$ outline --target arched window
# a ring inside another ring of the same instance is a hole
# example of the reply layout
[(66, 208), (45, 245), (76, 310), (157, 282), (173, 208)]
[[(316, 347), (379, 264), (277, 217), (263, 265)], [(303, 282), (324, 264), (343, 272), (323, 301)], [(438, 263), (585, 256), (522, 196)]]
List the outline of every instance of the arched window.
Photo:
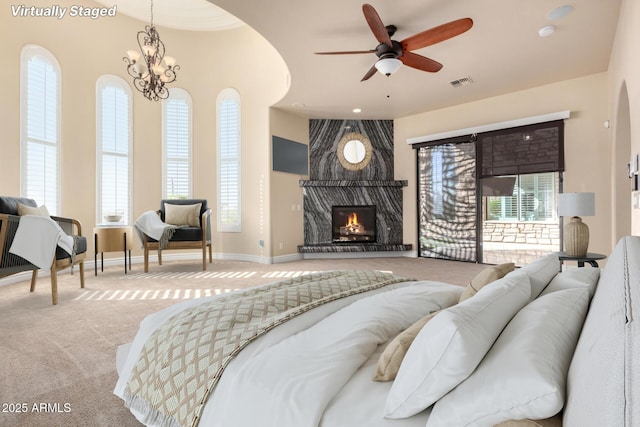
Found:
[(225, 232), (241, 232), (241, 226), (241, 111), (240, 94), (236, 89), (226, 88), (220, 92), (217, 98), (217, 124), (218, 182), (217, 219), (218, 231)]
[(192, 127), (192, 103), (190, 95), (185, 90), (178, 88), (171, 88), (169, 99), (163, 100), (163, 197), (170, 199), (184, 199), (192, 197), (192, 169), (191, 165)]
[(107, 219), (106, 216), (121, 216), (120, 220), (115, 222), (128, 224), (131, 220), (132, 169), (131, 164), (132, 142), (132, 96), (130, 86), (121, 78), (114, 75), (104, 75), (97, 80), (96, 91), (96, 131), (97, 175), (96, 179), (97, 187), (97, 212), (96, 224), (112, 222), (114, 218)]
[(21, 195), (33, 199), (40, 205), (45, 204), (50, 214), (55, 215), (60, 214), (60, 149), (61, 73), (59, 64), (53, 55), (45, 48), (35, 45), (27, 45), (22, 49), (21, 58)]

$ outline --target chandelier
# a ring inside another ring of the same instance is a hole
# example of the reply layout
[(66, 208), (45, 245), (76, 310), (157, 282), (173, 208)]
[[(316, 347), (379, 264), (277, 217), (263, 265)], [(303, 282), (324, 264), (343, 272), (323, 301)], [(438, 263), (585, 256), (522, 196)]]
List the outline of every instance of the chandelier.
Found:
[(147, 99), (155, 101), (161, 99), (165, 99), (169, 96), (169, 92), (165, 85), (176, 80), (176, 75), (175, 71), (180, 69), (179, 65), (176, 65), (176, 59), (170, 56), (165, 56), (165, 47), (153, 23), (153, 0), (151, 0), (151, 16), (150, 25), (145, 26), (144, 31), (139, 31), (137, 35), (137, 39), (139, 47), (139, 51), (133, 50), (127, 50), (127, 56), (122, 59), (127, 62), (127, 72), (133, 79), (134, 87), (140, 91)]

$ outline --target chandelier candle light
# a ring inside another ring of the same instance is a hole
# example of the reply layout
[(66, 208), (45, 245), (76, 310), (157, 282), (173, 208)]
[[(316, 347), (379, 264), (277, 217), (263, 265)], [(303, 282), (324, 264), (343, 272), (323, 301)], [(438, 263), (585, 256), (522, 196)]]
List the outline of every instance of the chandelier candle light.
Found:
[(155, 101), (168, 98), (169, 92), (165, 85), (176, 80), (176, 71), (181, 68), (176, 63), (176, 59), (170, 56), (165, 56), (165, 47), (153, 23), (153, 0), (151, 0), (151, 16), (150, 25), (145, 26), (144, 31), (140, 31), (137, 35), (139, 51), (133, 50), (127, 50), (127, 56), (122, 59), (127, 62), (127, 71), (133, 79), (134, 86), (148, 99)]
[(595, 198), (594, 193), (590, 192), (584, 193), (562, 193), (558, 194), (558, 216), (571, 216), (570, 222), (564, 225), (564, 232), (563, 237), (564, 241), (565, 253), (570, 256), (577, 257), (583, 257), (587, 255), (589, 239), (589, 229), (587, 225), (582, 222), (581, 216), (591, 216), (595, 215)]

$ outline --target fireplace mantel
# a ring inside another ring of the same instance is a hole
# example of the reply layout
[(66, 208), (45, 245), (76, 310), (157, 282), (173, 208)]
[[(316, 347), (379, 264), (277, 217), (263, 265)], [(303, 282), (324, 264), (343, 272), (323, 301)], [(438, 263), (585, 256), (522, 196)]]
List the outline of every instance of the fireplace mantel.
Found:
[(300, 187), (405, 187), (409, 184), (407, 180), (334, 180), (300, 180), (299, 183)]

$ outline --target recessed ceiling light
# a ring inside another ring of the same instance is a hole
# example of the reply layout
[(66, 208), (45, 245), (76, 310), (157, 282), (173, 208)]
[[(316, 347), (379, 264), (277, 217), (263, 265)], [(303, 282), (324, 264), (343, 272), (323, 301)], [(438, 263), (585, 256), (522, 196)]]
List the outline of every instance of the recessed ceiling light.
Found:
[(291, 105), (295, 108), (301, 109), (306, 107), (307, 106), (303, 103), (296, 102)]
[(352, 111), (355, 113), (359, 113), (362, 112), (362, 109), (358, 108), (354, 108)]
[(566, 16), (571, 13), (574, 9), (574, 7), (570, 5), (565, 5), (556, 8), (552, 10), (547, 14), (547, 18), (551, 20), (554, 20), (562, 18)]
[(556, 27), (552, 25), (548, 25), (548, 26), (543, 27), (538, 30), (538, 33), (540, 37), (545, 37), (549, 36), (554, 33), (554, 32), (556, 29)]

